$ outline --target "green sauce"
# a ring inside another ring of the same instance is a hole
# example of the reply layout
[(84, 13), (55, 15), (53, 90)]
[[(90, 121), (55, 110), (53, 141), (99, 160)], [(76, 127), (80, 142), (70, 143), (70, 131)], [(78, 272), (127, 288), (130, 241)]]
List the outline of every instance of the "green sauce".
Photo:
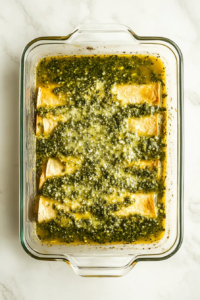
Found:
[[(60, 158), (70, 156), (81, 158), (83, 162), (80, 168), (75, 173), (47, 179), (42, 188), (40, 195), (65, 203), (66, 199), (72, 202), (78, 200), (81, 206), (66, 213), (55, 205), (54, 209), (58, 212), (57, 217), (46, 223), (37, 224), (38, 231), (44, 234), (37, 234), (43, 241), (58, 238), (61, 242), (71, 243), (75, 241), (102, 243), (114, 243), (121, 242), (132, 243), (142, 238), (146, 240), (156, 239), (164, 229), (164, 176), (158, 177), (156, 168), (151, 169), (147, 167), (143, 169), (134, 167), (127, 167), (127, 163), (140, 160), (160, 160), (164, 167), (165, 159), (165, 135), (146, 137), (127, 131), (127, 119), (132, 117), (136, 118), (153, 115), (158, 113), (163, 114), (166, 108), (155, 105), (143, 104), (123, 106), (111, 92), (112, 84), (144, 84), (156, 82), (161, 82), (164, 90), (165, 71), (160, 60), (154, 57), (144, 56), (114, 56), (56, 57), (45, 58), (39, 62), (37, 69), (37, 82), (39, 86), (57, 85), (52, 92), (68, 99), (67, 105), (56, 107), (42, 107), (37, 110), (38, 115), (48, 118), (49, 114), (57, 116), (62, 115), (68, 116), (68, 121), (60, 122), (49, 137), (40, 135), (37, 139), (37, 175), (40, 176), (42, 162), (47, 158)], [(138, 193), (155, 192), (159, 195), (156, 218), (150, 218), (139, 215), (131, 215), (124, 217), (119, 217), (114, 214), (124, 207), (132, 205), (134, 201), (131, 197), (125, 197), (123, 202), (109, 203), (109, 195), (125, 193)], [(88, 211), (93, 218), (76, 218), (75, 213), (83, 214)], [(103, 91), (97, 87), (97, 82), (103, 83)]]

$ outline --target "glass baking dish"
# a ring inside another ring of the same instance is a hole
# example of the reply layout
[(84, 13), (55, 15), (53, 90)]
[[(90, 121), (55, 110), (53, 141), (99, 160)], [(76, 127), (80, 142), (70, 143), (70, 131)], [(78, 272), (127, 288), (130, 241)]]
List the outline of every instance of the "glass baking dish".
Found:
[[(77, 27), (69, 36), (59, 37), (44, 37), (33, 40), (25, 47), (21, 57), (20, 84), (20, 235), (21, 243), (25, 251), (34, 258), (44, 260), (62, 260), (68, 263), (77, 274), (83, 276), (122, 276), (132, 269), (135, 264), (140, 261), (167, 259), (179, 249), (183, 238), (183, 60), (181, 52), (177, 45), (169, 39), (157, 37), (139, 37), (129, 28), (120, 24), (88, 24)], [(105, 245), (48, 245), (43, 243), (37, 238), (35, 228), (36, 222), (33, 212), (33, 204), (36, 193), (36, 156), (35, 150), (36, 146), (35, 129), (35, 109), (34, 102), (36, 83), (36, 66), (39, 60), (47, 56), (76, 54), (80, 55), (103, 54), (125, 54), (146, 54), (158, 56), (162, 59), (166, 68), (167, 103), (167, 117), (168, 121), (167, 140), (167, 167), (166, 190), (166, 228), (164, 236), (159, 241), (152, 244), (133, 244)]]

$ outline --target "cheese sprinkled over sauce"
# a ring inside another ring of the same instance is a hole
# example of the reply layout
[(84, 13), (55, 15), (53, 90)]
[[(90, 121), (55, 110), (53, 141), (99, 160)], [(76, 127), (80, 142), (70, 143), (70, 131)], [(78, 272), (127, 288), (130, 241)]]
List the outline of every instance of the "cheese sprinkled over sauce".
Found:
[(165, 155), (166, 149), (165, 133), (166, 107), (164, 99), (166, 95), (165, 82), (165, 67), (158, 57), (139, 55), (109, 55), (105, 56), (61, 56), (44, 58), (37, 65), (37, 86), (38, 90), (36, 103), (37, 173), (39, 185), (38, 192), (38, 210), (37, 233), (39, 238), (44, 242), (71, 243), (92, 243), (105, 244), (153, 242), (161, 238), (164, 232), (165, 206), (165, 189), (164, 174), (166, 159)]

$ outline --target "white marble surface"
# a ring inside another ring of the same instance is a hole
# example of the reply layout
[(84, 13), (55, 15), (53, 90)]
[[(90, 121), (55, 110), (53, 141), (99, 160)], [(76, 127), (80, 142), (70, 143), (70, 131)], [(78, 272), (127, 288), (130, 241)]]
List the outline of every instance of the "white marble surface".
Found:
[[(125, 0), (121, 1), (111, 0), (14, 0), (0, 0), (0, 146), (0, 273), (0, 300), (71, 299), (99, 299), (172, 300), (178, 299), (185, 300), (196, 300), (200, 299), (200, 180), (200, 72), (200, 20), (199, 16), (200, 6), (199, 0), (139, 0)], [(176, 255), (166, 261), (158, 262), (147, 262), (139, 263), (127, 276), (120, 278), (80, 278), (65, 264), (61, 262), (45, 262), (34, 260), (25, 253), (20, 244), (18, 226), (18, 188), (19, 184), (18, 169), (18, 115), (19, 69), (20, 55), (25, 45), (31, 40), (39, 36), (50, 35), (66, 35), (81, 23), (94, 23), (96, 22), (121, 23), (129, 26), (139, 35), (165, 36), (175, 41), (183, 52), (185, 64), (185, 136), (186, 140), (185, 167), (185, 238), (182, 246)]]

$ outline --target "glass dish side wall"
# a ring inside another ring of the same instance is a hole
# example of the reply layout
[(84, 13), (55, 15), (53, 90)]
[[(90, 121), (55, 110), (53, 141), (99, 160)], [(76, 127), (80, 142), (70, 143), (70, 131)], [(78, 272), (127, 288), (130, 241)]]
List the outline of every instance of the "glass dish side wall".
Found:
[[(67, 37), (54, 37), (38, 39), (28, 44), (23, 53), (21, 64), (21, 90), (20, 123), (20, 234), (22, 245), (29, 254), (38, 259), (48, 259), (69, 261), (75, 272), (81, 275), (97, 275), (116, 276), (124, 274), (133, 266), (136, 261), (142, 260), (163, 259), (173, 254), (181, 244), (182, 236), (182, 214), (181, 210), (182, 192), (182, 88), (182, 58), (178, 48), (171, 41), (160, 38), (141, 38), (137, 36), (126, 26), (115, 24), (103, 24), (91, 25), (87, 24), (80, 27)], [(159, 55), (165, 64), (167, 77), (167, 97), (168, 129), (167, 139), (168, 145), (167, 155), (166, 208), (166, 232), (164, 236), (157, 244), (138, 244), (110, 246), (76, 246), (64, 245), (60, 246), (56, 245), (49, 247), (38, 240), (35, 233), (35, 222), (33, 212), (33, 203), (36, 192), (35, 159), (35, 111), (34, 103), (36, 80), (35, 70), (38, 61), (45, 56), (77, 54), (81, 55), (102, 54), (125, 54), (143, 53), (144, 54)]]

